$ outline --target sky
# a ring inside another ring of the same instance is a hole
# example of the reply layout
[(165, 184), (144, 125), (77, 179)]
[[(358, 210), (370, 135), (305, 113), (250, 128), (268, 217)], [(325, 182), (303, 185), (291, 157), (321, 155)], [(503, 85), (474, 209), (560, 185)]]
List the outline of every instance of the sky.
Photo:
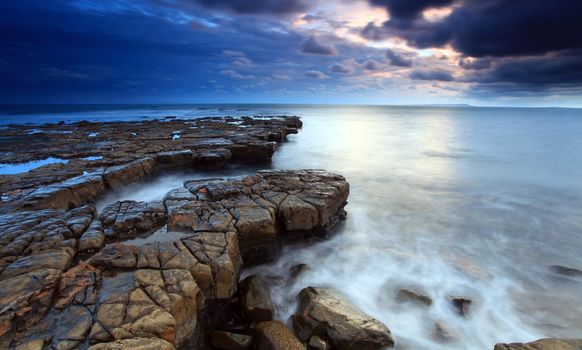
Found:
[(0, 104), (90, 103), (346, 103), (369, 104), (462, 104), (510, 106), (553, 106), (582, 107), (582, 0), (206, 0), (2, 0), (0, 4)]

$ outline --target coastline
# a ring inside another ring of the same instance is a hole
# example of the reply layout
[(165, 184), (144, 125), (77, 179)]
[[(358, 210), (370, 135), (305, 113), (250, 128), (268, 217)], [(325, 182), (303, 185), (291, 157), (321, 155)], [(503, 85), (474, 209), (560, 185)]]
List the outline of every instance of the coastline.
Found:
[[(2, 298), (4, 315), (0, 315), (6, 332), (0, 344), (19, 345), (41, 349), (52, 344), (63, 348), (90, 347), (101, 349), (141, 346), (156, 348), (181, 348), (215, 341), (262, 342), (264, 348), (276, 348), (271, 339), (294, 339), (295, 335), (276, 324), (256, 325), (271, 321), (259, 318), (251, 322), (257, 303), (260, 309), (270, 309), (268, 293), (263, 291), (259, 300), (243, 301), (249, 290), (265, 290), (272, 281), (239, 280), (241, 268), (275, 259), (282, 243), (322, 236), (344, 218), (349, 186), (343, 177), (321, 171), (266, 171), (242, 178), (187, 181), (182, 188), (168, 192), (161, 202), (117, 201), (98, 211), (91, 204), (107, 193), (170, 170), (183, 168), (222, 169), (230, 163), (268, 163), (279, 144), (302, 127), (299, 118), (228, 118), (177, 119), (143, 122), (54, 124), (43, 126), (43, 149), (30, 142), (30, 126), (21, 126), (1, 133), (2, 137), (11, 141), (12, 155), (3, 154), (2, 163), (51, 157), (68, 161), (32, 170), (29, 176), (14, 175), (2, 176), (2, 245)], [(312, 322), (293, 320), (293, 327), (301, 342), (289, 346), (340, 346), (344, 338), (315, 333), (328, 318)], [(306, 290), (305, 307), (337, 312), (336, 305), (351, 305), (336, 292)], [(394, 343), (389, 331), (376, 324), (380, 332), (366, 340), (375, 349)], [(445, 341), (456, 333), (441, 323), (436, 329), (437, 335)], [(348, 306), (349, 313), (340, 313), (336, 321), (359, 313), (356, 307)], [(567, 346), (569, 341), (543, 341), (540, 346)], [(73, 153), (70, 148), (87, 143), (98, 146)], [(420, 300), (426, 300), (413, 290), (402, 293)], [(135, 238), (152, 237), (146, 242), (135, 245)], [(145, 310), (156, 315), (155, 319), (145, 319)], [(296, 266), (293, 274), (300, 275), (305, 267)], [(106, 324), (111, 319), (124, 319), (122, 323)], [(355, 323), (352, 328), (360, 331), (364, 325)], [(360, 314), (365, 324), (375, 322)], [(525, 349), (527, 345), (511, 344), (514, 348)], [(49, 326), (58, 321), (57, 333)], [(13, 329), (30, 327), (23, 333)], [(136, 318), (127, 318), (131, 311)], [(81, 320), (81, 326), (71, 320)]]

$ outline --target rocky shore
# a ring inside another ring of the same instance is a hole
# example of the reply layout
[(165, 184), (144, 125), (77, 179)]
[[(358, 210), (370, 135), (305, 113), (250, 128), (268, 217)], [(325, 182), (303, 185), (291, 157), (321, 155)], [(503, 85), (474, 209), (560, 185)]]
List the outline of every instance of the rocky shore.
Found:
[[(41, 167), (22, 174), (0, 176), (0, 348), (28, 350), (57, 349), (223, 349), (227, 350), (340, 349), (392, 349), (396, 341), (388, 327), (355, 307), (340, 291), (314, 286), (305, 288), (298, 294), (299, 306), (287, 324), (277, 319), (269, 288), (269, 280), (253, 274), (241, 280), (243, 268), (275, 260), (283, 244), (323, 237), (344, 218), (350, 186), (344, 177), (322, 170), (264, 170), (245, 177), (188, 180), (156, 201), (116, 201), (98, 210), (95, 203), (106, 194), (168, 170), (189, 169), (218, 169), (230, 164), (269, 163), (278, 143), (284, 142), (288, 134), (297, 133), (303, 124), (298, 117), (270, 117), (262, 118), (207, 118), (188, 121), (172, 119), (134, 123), (82, 123), (35, 126), (12, 126), (0, 131), (0, 164), (55, 158), (67, 161)], [(572, 350), (581, 348), (581, 340), (549, 339), (527, 344), (497, 344), (494, 350)], [(433, 300), (415, 290), (401, 289), (397, 297), (429, 308)], [(471, 301), (462, 297), (450, 297), (462, 318), (470, 314)], [(443, 325), (436, 327), (443, 338), (453, 334)], [(297, 276), (305, 266), (297, 266), (291, 276)]]

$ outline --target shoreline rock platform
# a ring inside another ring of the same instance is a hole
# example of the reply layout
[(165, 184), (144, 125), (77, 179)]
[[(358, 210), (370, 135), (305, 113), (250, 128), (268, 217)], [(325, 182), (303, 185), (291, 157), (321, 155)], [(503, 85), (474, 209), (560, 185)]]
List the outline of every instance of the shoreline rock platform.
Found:
[[(163, 350), (180, 349), (247, 349), (270, 350), (297, 349), (381, 349), (393, 347), (395, 342), (388, 327), (357, 309), (337, 291), (316, 287), (305, 288), (299, 295), (301, 304), (293, 318), (294, 333), (285, 323), (277, 321), (267, 282), (259, 276), (250, 276), (240, 282), (242, 268), (275, 260), (284, 243), (324, 236), (344, 218), (350, 186), (343, 176), (322, 170), (264, 170), (244, 177), (197, 179), (188, 180), (158, 200), (149, 202), (129, 200), (113, 202), (98, 210), (95, 203), (106, 194), (167, 171), (189, 169), (219, 169), (231, 164), (260, 164), (269, 162), (277, 146), (303, 126), (299, 117), (207, 118), (191, 120), (173, 119), (137, 122), (50, 124), (40, 126), (14, 125), (0, 131), (0, 163), (6, 164), (56, 158), (67, 162), (47, 165), (22, 174), (0, 176), (0, 348), (24, 350), (121, 349)], [(580, 346), (580, 341), (551, 339), (528, 344), (497, 344), (495, 349), (571, 350)]]

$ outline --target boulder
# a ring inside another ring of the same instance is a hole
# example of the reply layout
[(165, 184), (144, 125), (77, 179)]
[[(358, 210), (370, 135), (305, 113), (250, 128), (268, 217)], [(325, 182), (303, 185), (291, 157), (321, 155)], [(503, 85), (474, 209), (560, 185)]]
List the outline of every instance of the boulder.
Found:
[(293, 318), (294, 328), (300, 339), (307, 341), (311, 336), (316, 335), (328, 341), (333, 348), (341, 350), (357, 349), (366, 350), (382, 349), (394, 346), (394, 342), (390, 330), (377, 320), (366, 314), (350, 303), (339, 293), (335, 290), (324, 288), (307, 287), (301, 291), (299, 295), (300, 303), (299, 307)]
[(246, 350), (251, 348), (253, 344), (253, 339), (251, 336), (223, 331), (215, 331), (211, 333), (211, 346), (214, 348), (224, 350)]
[(273, 320), (274, 316), (274, 307), (271, 298), (270, 292), (266, 284), (260, 276), (252, 275), (244, 279), (241, 283), (241, 304), (248, 320), (256, 323)]
[(309, 350), (328, 350), (330, 349), (329, 344), (318, 336), (317, 335), (313, 335), (309, 340), (308, 344), (309, 348)]
[(580, 350), (582, 347), (582, 339), (569, 339), (549, 338), (541, 339), (533, 342), (527, 343), (512, 343), (508, 344), (504, 343), (500, 343), (495, 345), (494, 350)]
[(266, 321), (258, 324), (255, 333), (255, 341), (257, 350), (306, 350), (306, 346), (290, 331), (286, 325), (279, 321)]

